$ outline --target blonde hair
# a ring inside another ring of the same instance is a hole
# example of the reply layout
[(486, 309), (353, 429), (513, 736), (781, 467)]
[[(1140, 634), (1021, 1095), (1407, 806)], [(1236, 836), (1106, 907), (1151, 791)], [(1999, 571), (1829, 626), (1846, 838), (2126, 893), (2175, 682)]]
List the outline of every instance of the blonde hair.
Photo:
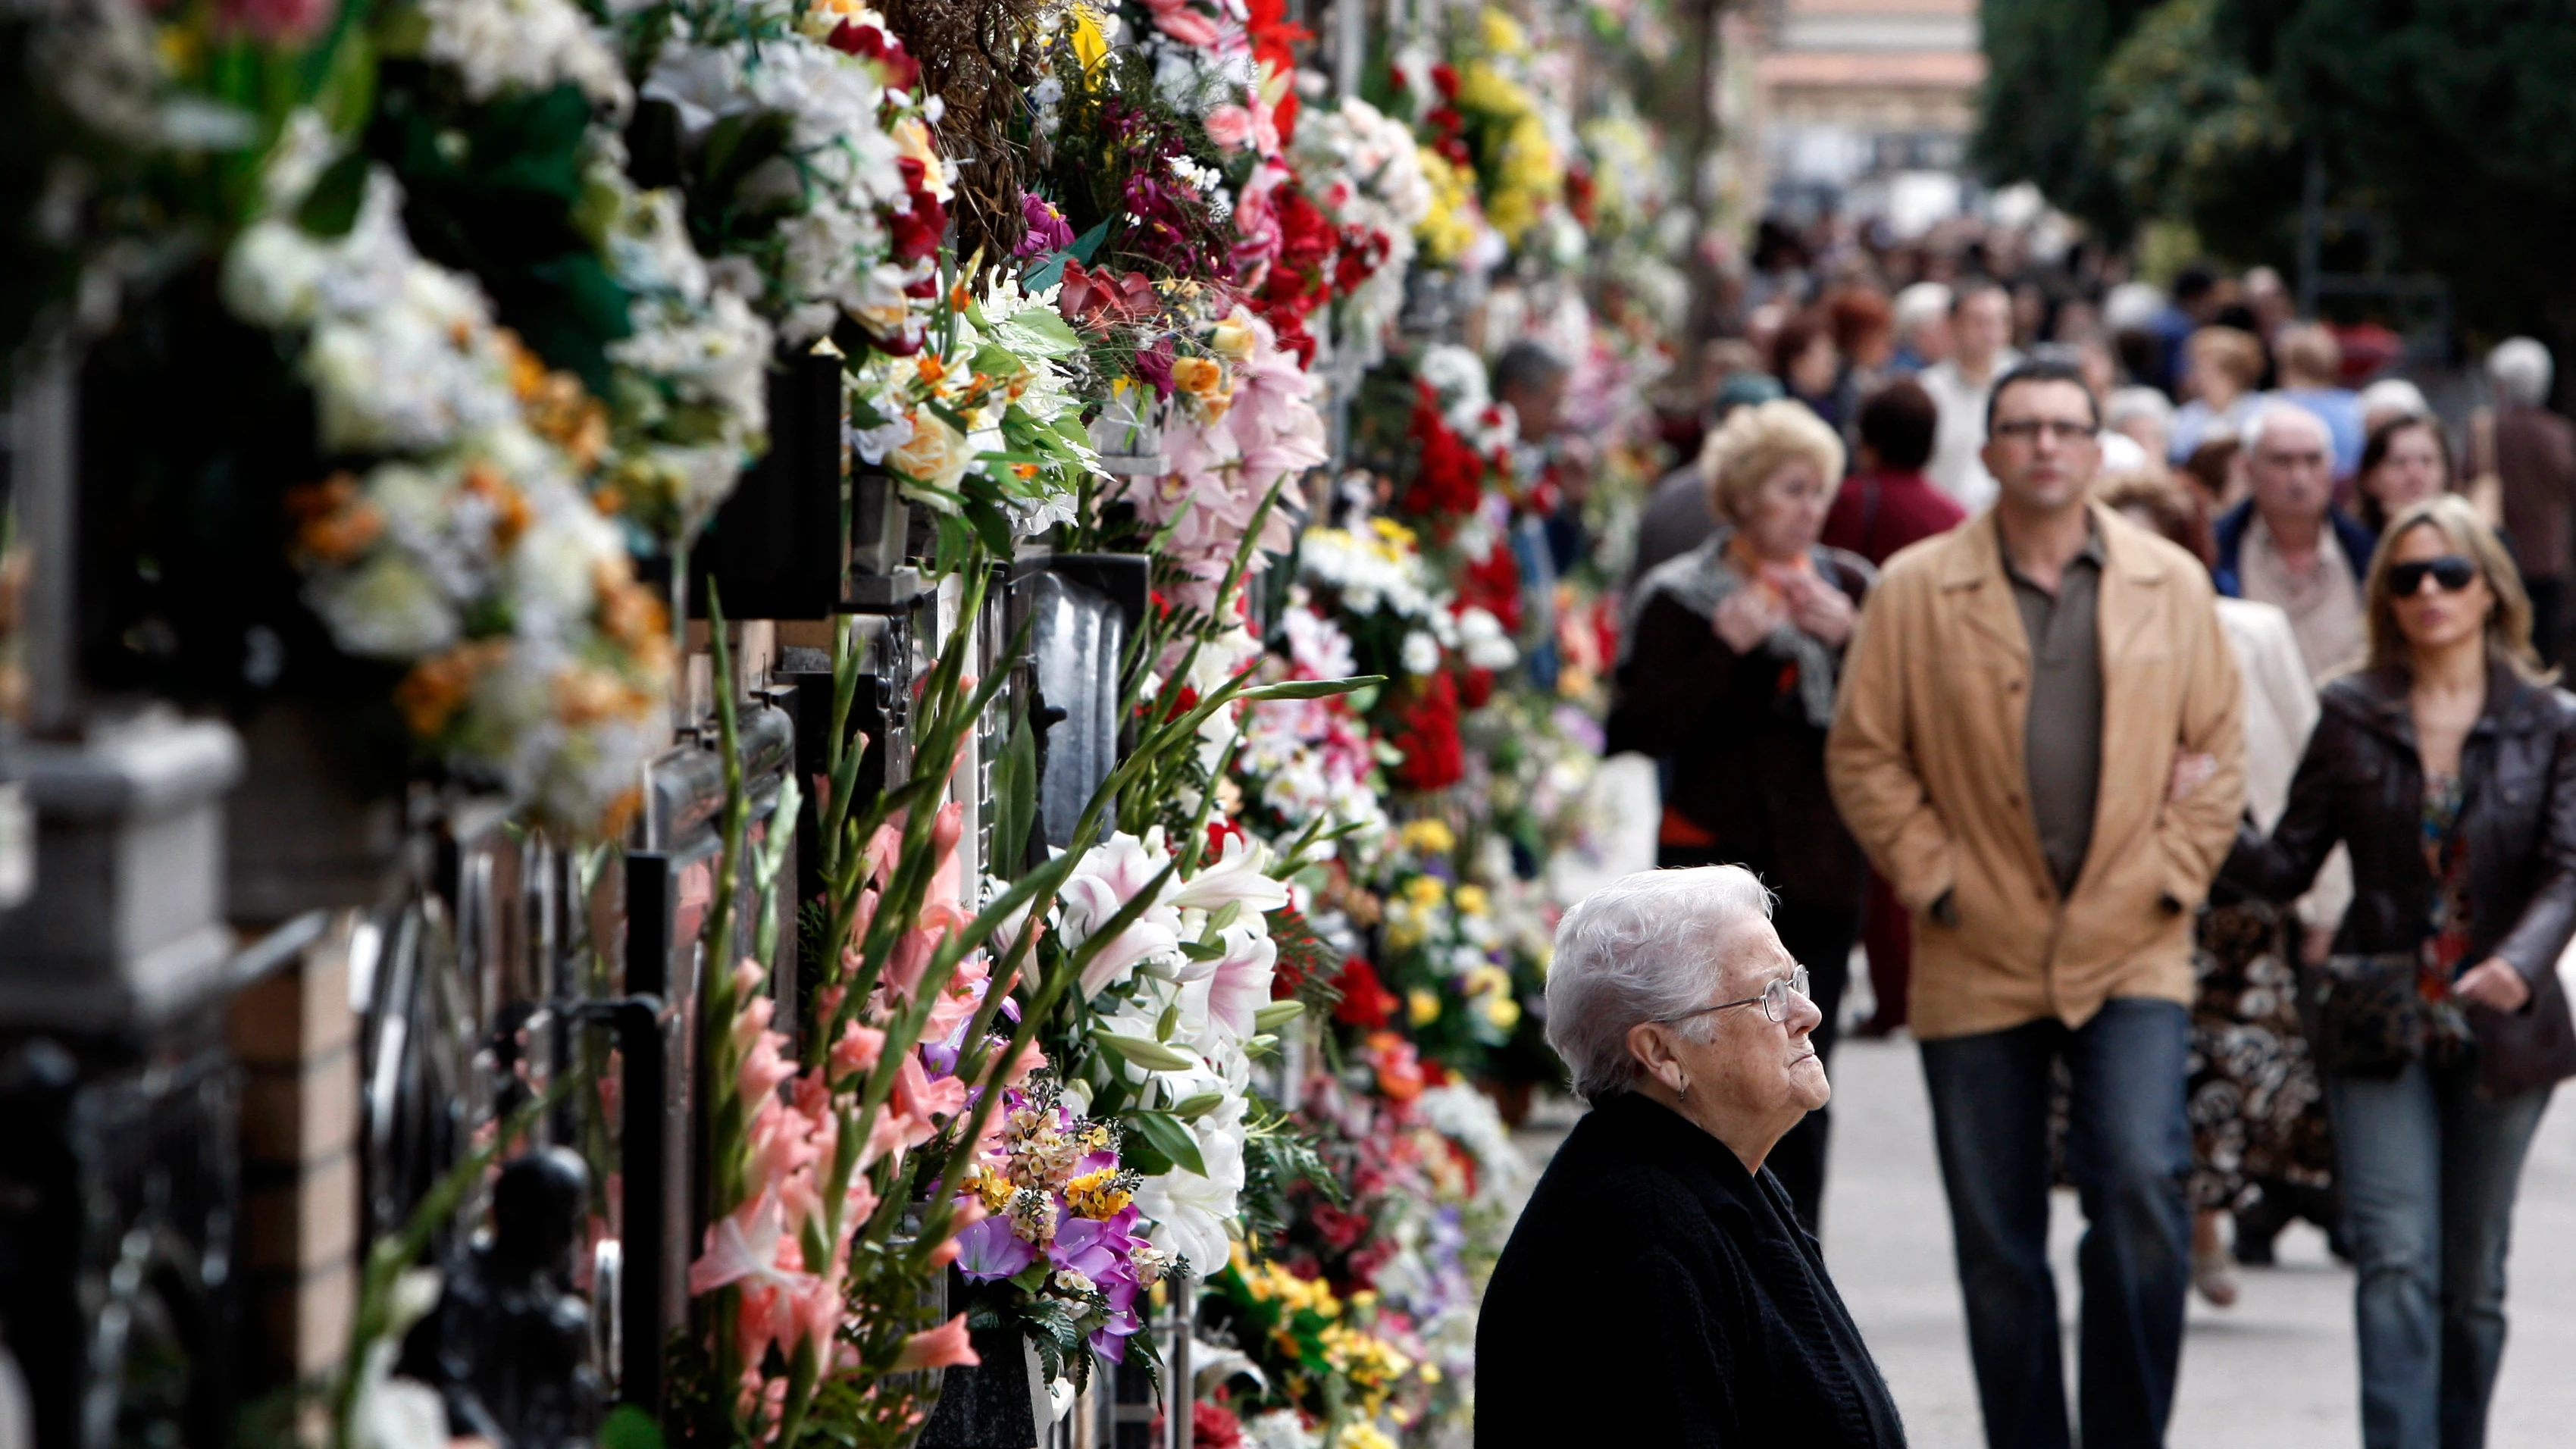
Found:
[(1827, 489), (1837, 487), (1843, 475), (1845, 454), (1841, 438), (1810, 409), (1795, 400), (1781, 399), (1738, 409), (1706, 440), (1697, 464), (1707, 490), (1711, 513), (1724, 521), (1736, 521), (1761, 487), (1783, 464), (1802, 459), (1814, 462)]
[(2487, 653), (2537, 684), (2555, 681), (2556, 671), (2543, 665), (2531, 644), (2532, 610), (2527, 591), (2507, 550), (2466, 497), (2448, 493), (2418, 502), (2401, 511), (2382, 533), (2364, 584), (2369, 667), (2407, 666), (2412, 648), (2396, 620), (2390, 578), (2396, 545), (2416, 527), (2432, 527), (2440, 533), (2452, 551), (2473, 561), (2497, 601), (2485, 625)]

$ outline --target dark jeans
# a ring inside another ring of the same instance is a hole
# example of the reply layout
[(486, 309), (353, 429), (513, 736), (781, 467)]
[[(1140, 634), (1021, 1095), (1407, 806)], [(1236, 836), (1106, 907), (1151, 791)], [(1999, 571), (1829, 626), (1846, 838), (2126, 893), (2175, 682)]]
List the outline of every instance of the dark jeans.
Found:
[(2416, 1063), (2390, 1081), (2337, 1075), (2327, 1078), (2339, 1139), (2339, 1173), (2357, 1270), (2356, 1297), (2364, 1449), (2479, 1449), (2486, 1441), (2486, 1416), (2505, 1340), (2505, 1266), (2513, 1204), (2524, 1159), (2551, 1092), (2546, 1088), (2497, 1102), (2479, 1097), (2470, 1065), (2433, 1070)]
[[(1810, 971), (1812, 999), (1824, 1016), (1810, 1036), (1829, 1078), (1841, 1003), (1848, 985), (1850, 955), (1861, 924), (1857, 910), (1816, 909), (1782, 901), (1775, 910), (1774, 924), (1788, 952)], [(1765, 1161), (1791, 1196), (1800, 1224), (1811, 1234), (1820, 1234), (1821, 1212), (1830, 1130), (1830, 1108), (1821, 1108), (1808, 1114), (1777, 1143)]]
[(2067, 1449), (2071, 1443), (2056, 1285), (2047, 1255), (2051, 1176), (2049, 1117), (2052, 1062), (2062, 1054), (2073, 1077), (2066, 1157), (2088, 1225), (2077, 1255), (2081, 1280), (2080, 1409), (2084, 1449), (2161, 1445), (2174, 1394), (2189, 1273), (2190, 1218), (2185, 1187), (2192, 1152), (2184, 1093), (2189, 1040), (2186, 1010), (2172, 1001), (2113, 999), (2079, 1029), (2050, 1018), (2000, 1032), (1922, 1042), (1922, 1056), (1950, 1208), (1987, 1440), (1992, 1449)]

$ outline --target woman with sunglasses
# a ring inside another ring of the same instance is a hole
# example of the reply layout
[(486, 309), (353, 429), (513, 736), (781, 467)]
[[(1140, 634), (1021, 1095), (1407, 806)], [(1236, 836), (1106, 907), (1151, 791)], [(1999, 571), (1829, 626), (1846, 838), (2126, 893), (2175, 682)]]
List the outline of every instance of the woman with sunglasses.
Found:
[(1566, 1446), (1799, 1446), (1803, 1449), (1902, 1449), (1904, 1434), (1891, 1396), (1770, 1159), (1790, 1129), (1831, 1095), (1813, 1035), (1822, 1017), (1803, 968), (1772, 925), (1770, 894), (1752, 873), (1734, 865), (1633, 873), (1579, 901), (1559, 922), (1547, 988), (1547, 1036), (1590, 1108), (1556, 1152), (1515, 1225), (1483, 1299), (1477, 1345), (1477, 1449), (1562, 1449)]
[(2465, 498), (2444, 494), (2399, 511), (2378, 546), (2366, 582), (2367, 664), (2329, 683), (2286, 808), (2268, 839), (2246, 829), (2220, 882), (2278, 901), (2303, 893), (2336, 842), (2349, 846), (2354, 892), (2326, 966), (2309, 980), (2317, 1056), (2336, 1123), (2349, 1236), (2356, 1259), (2363, 1443), (2370, 1449), (2467, 1449), (2480, 1444), (2505, 1333), (2504, 1270), (2512, 1205), (2524, 1156), (2555, 1083), (2576, 1072), (2576, 1031), (2555, 965), (2576, 929), (2576, 707), (2551, 687), (2531, 648), (2529, 599), (2505, 550)]

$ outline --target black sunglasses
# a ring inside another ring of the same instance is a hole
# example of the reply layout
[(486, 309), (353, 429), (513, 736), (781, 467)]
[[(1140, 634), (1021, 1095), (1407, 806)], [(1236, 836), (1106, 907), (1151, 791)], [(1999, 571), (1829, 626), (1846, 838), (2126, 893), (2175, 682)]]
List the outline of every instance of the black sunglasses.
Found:
[(2479, 576), (2476, 566), (2470, 559), (2456, 555), (2445, 555), (2428, 560), (2404, 562), (2391, 565), (2388, 576), (2391, 591), (2394, 597), (2410, 597), (2418, 593), (2426, 577), (2430, 576), (2443, 592), (2456, 593), (2465, 590)]

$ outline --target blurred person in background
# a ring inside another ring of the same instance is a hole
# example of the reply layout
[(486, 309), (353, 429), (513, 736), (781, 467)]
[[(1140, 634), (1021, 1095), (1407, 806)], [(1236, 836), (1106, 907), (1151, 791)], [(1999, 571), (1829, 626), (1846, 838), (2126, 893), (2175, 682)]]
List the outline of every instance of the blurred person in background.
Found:
[(2242, 812), (2241, 689), (2201, 562), (2090, 500), (2101, 420), (2092, 395), (2073, 369), (2033, 362), (1997, 381), (1985, 458), (2001, 490), (1993, 510), (1891, 559), (1854, 644), (1826, 759), (1835, 803), (1915, 918), (1910, 1030), (1920, 1040), (1988, 1444), (2003, 1449), (2070, 1444), (2063, 1328), (2048, 1250), (2052, 1171), (2048, 1109), (2059, 1064), (2071, 1077), (2066, 1161), (2083, 1207), (2080, 1428), (2085, 1449), (2161, 1445), (2173, 1398), (2190, 1273), (2189, 1128), (2184, 1099), (2192, 981), (2190, 924)]
[[(1833, 808), (1823, 768), (1843, 652), (1876, 571), (1858, 556), (1820, 544), (1821, 531), (1844, 469), (1844, 450), (1836, 433), (1795, 400), (1780, 400), (1739, 411), (1713, 435), (1702, 462), (1711, 509), (1721, 522), (1700, 547), (1648, 573), (1630, 601), (1606, 750), (1636, 750), (1670, 763), (1659, 865), (1742, 864), (1779, 893), (1775, 924), (1793, 956), (1813, 973), (1812, 998), (1824, 1014), (1813, 1041), (1828, 1066), (1852, 947), (1859, 930), (1866, 863)], [(1770, 1158), (1809, 1232), (1819, 1228), (1829, 1117), (1819, 1109), (1784, 1138)]]
[(2152, 317), (2148, 327), (2161, 345), (2157, 371), (2148, 379), (2179, 398), (2185, 392), (2189, 363), (2187, 343), (2192, 336), (2215, 320), (2222, 301), (2215, 274), (2206, 266), (2196, 265), (2184, 268), (2174, 279), (2167, 302)]
[(2193, 333), (2186, 346), (2189, 399), (2178, 408), (2171, 430), (2168, 459), (2180, 463), (2207, 437), (2237, 432), (2257, 400), (2255, 389), (2266, 367), (2263, 349), (2253, 335), (2240, 329), (2212, 326)]
[(2310, 411), (2327, 423), (2334, 450), (2334, 478), (2338, 483), (2356, 476), (2366, 435), (2358, 395), (2339, 384), (2341, 353), (2333, 333), (2321, 324), (2307, 323), (2282, 328), (2273, 344), (2280, 374), (2275, 395)]
[(2432, 416), (2432, 410), (2422, 391), (2414, 382), (2401, 378), (2384, 378), (2367, 385), (2359, 394), (2365, 434), (2400, 416)]
[(1891, 371), (1910, 375), (1948, 359), (1951, 349), (1949, 326), (1951, 290), (1938, 281), (1918, 281), (1902, 289), (1893, 302), (1893, 321), (1897, 343), (1890, 365)]
[(1979, 453), (1986, 441), (1985, 425), (1988, 395), (1996, 379), (2019, 364), (2022, 358), (2010, 348), (2011, 320), (2009, 297), (1997, 283), (1982, 278), (1962, 283), (1955, 291), (1950, 318), (1953, 356), (1922, 371), (1917, 380), (1939, 408), (1941, 421), (1929, 474), (1937, 485), (1970, 513), (1981, 511), (1994, 496), (1995, 483)]
[(2384, 530), (2390, 519), (2417, 503), (2454, 490), (2453, 461), (2446, 431), (2439, 419), (2429, 414), (2399, 415), (2374, 428), (2368, 435), (2359, 464), (2356, 499), (2358, 519), (2375, 533)]
[(2241, 440), (2235, 435), (2206, 439), (2175, 472), (2175, 476), (2201, 498), (2213, 519), (2240, 505), (2250, 495)]
[(2111, 431), (2124, 434), (2137, 442), (2149, 457), (2160, 462), (2171, 458), (2170, 438), (2174, 412), (2171, 402), (2156, 388), (2144, 386), (2128, 386), (2112, 390), (2105, 403), (2105, 425)]
[[(2334, 1199), (2332, 1134), (2299, 1008), (2300, 966), (2322, 958), (2321, 937), (2330, 937), (2350, 898), (2349, 866), (2339, 852), (2293, 911), (2262, 900), (2215, 897), (2196, 921), (2189, 1106), (2193, 1137), (2193, 1282), (2214, 1306), (2231, 1307), (2239, 1297), (2238, 1262), (2220, 1233), (2221, 1219), (2234, 1213), (2245, 1261), (2269, 1263), (2271, 1236), (2297, 1212), (2313, 1217), (2341, 1247), (2340, 1211)], [(2221, 596), (2214, 602), (2243, 686), (2246, 794), (2250, 818), (2266, 829), (2286, 807), (2291, 779), (2318, 715), (2317, 697), (2286, 615), (2272, 605)], [(2207, 561), (2212, 556), (2209, 535), (2180, 485), (2152, 473), (2100, 479), (2095, 494), (2101, 502)]]
[(2322, 419), (2293, 403), (2267, 400), (2246, 419), (2241, 436), (2251, 496), (2215, 521), (2215, 577), (2221, 594), (2272, 604), (2288, 615), (2311, 679), (2321, 681), (2361, 657), (2365, 646), (2361, 585), (2376, 538), (2369, 529), (2332, 504), (2330, 435)]
[[(1932, 452), (1939, 412), (1929, 396), (1915, 381), (1899, 378), (1871, 394), (1859, 408), (1858, 470), (1842, 484), (1823, 528), (1823, 542), (1879, 565), (1904, 547), (1957, 526), (1967, 516), (1955, 501), (1935, 487), (1922, 471)], [(1882, 1038), (1905, 1024), (1912, 941), (1910, 917), (1883, 877), (1871, 871), (1864, 914), (1863, 939), (1875, 1003), (1872, 1016), (1857, 1031), (1863, 1037)]]
[[(1590, 485), (1590, 439), (1562, 435), (1564, 402), (1571, 379), (1571, 367), (1561, 355), (1540, 341), (1525, 338), (1509, 344), (1491, 366), (1491, 387), (1494, 400), (1510, 407), (1518, 423), (1515, 470), (1520, 478), (1542, 480), (1557, 496), (1540, 525), (1551, 576), (1562, 575), (1581, 554), (1584, 541), (1581, 510)], [(1525, 572), (1534, 566), (1526, 556), (1521, 562)]]
[(2333, 1108), (2346, 1223), (2355, 1257), (2362, 1435), (2366, 1449), (2478, 1449), (2504, 1343), (2505, 1258), (2521, 1167), (2555, 1084), (2576, 1072), (2576, 1032), (2557, 966), (2576, 926), (2576, 713), (2529, 646), (2529, 607), (2509, 555), (2467, 501), (2453, 494), (2417, 504), (2396, 516), (2370, 567), (2367, 665), (2330, 682), (2283, 814), (2268, 835), (2246, 829), (2224, 867), (2229, 885), (2280, 902), (2307, 892), (2334, 845), (2349, 847), (2354, 891), (2323, 979), (2315, 1050)]
[(2256, 266), (2245, 273), (2240, 286), (2241, 302), (2251, 316), (2254, 333), (2277, 351), (2281, 348), (2280, 338), (2296, 317), (2295, 302), (2280, 272), (2269, 266)]
[(1826, 300), (1825, 309), (1842, 365), (1835, 391), (1846, 424), (1856, 416), (1860, 401), (1887, 377), (1895, 349), (1893, 311), (1887, 296), (1874, 285), (1863, 284), (1839, 288)]
[(1837, 386), (1842, 374), (1842, 358), (1836, 344), (1829, 317), (1820, 309), (1809, 309), (1792, 316), (1779, 331), (1771, 347), (1772, 374), (1789, 398), (1805, 405), (1829, 426), (1839, 432), (1845, 422)]
[(1691, 461), (1667, 474), (1656, 486), (1640, 516), (1629, 579), (1632, 594), (1640, 580), (1663, 562), (1696, 549), (1716, 525), (1710, 510), (1705, 460), (1708, 441), (1713, 441), (1717, 428), (1740, 409), (1779, 399), (1783, 395), (1776, 381), (1757, 367), (1731, 374), (1718, 390), (1711, 412), (1712, 427)]
[(2505, 532), (2513, 539), (2524, 586), (2533, 607), (2532, 642), (2544, 663), (2560, 663), (2570, 560), (2570, 494), (2576, 492), (2576, 426), (2545, 408), (2555, 369), (2548, 348), (2530, 337), (2514, 337), (2498, 345), (2487, 357), (2486, 372), (2497, 401), (2490, 417), (2472, 418), (2472, 479), (2494, 478)]

